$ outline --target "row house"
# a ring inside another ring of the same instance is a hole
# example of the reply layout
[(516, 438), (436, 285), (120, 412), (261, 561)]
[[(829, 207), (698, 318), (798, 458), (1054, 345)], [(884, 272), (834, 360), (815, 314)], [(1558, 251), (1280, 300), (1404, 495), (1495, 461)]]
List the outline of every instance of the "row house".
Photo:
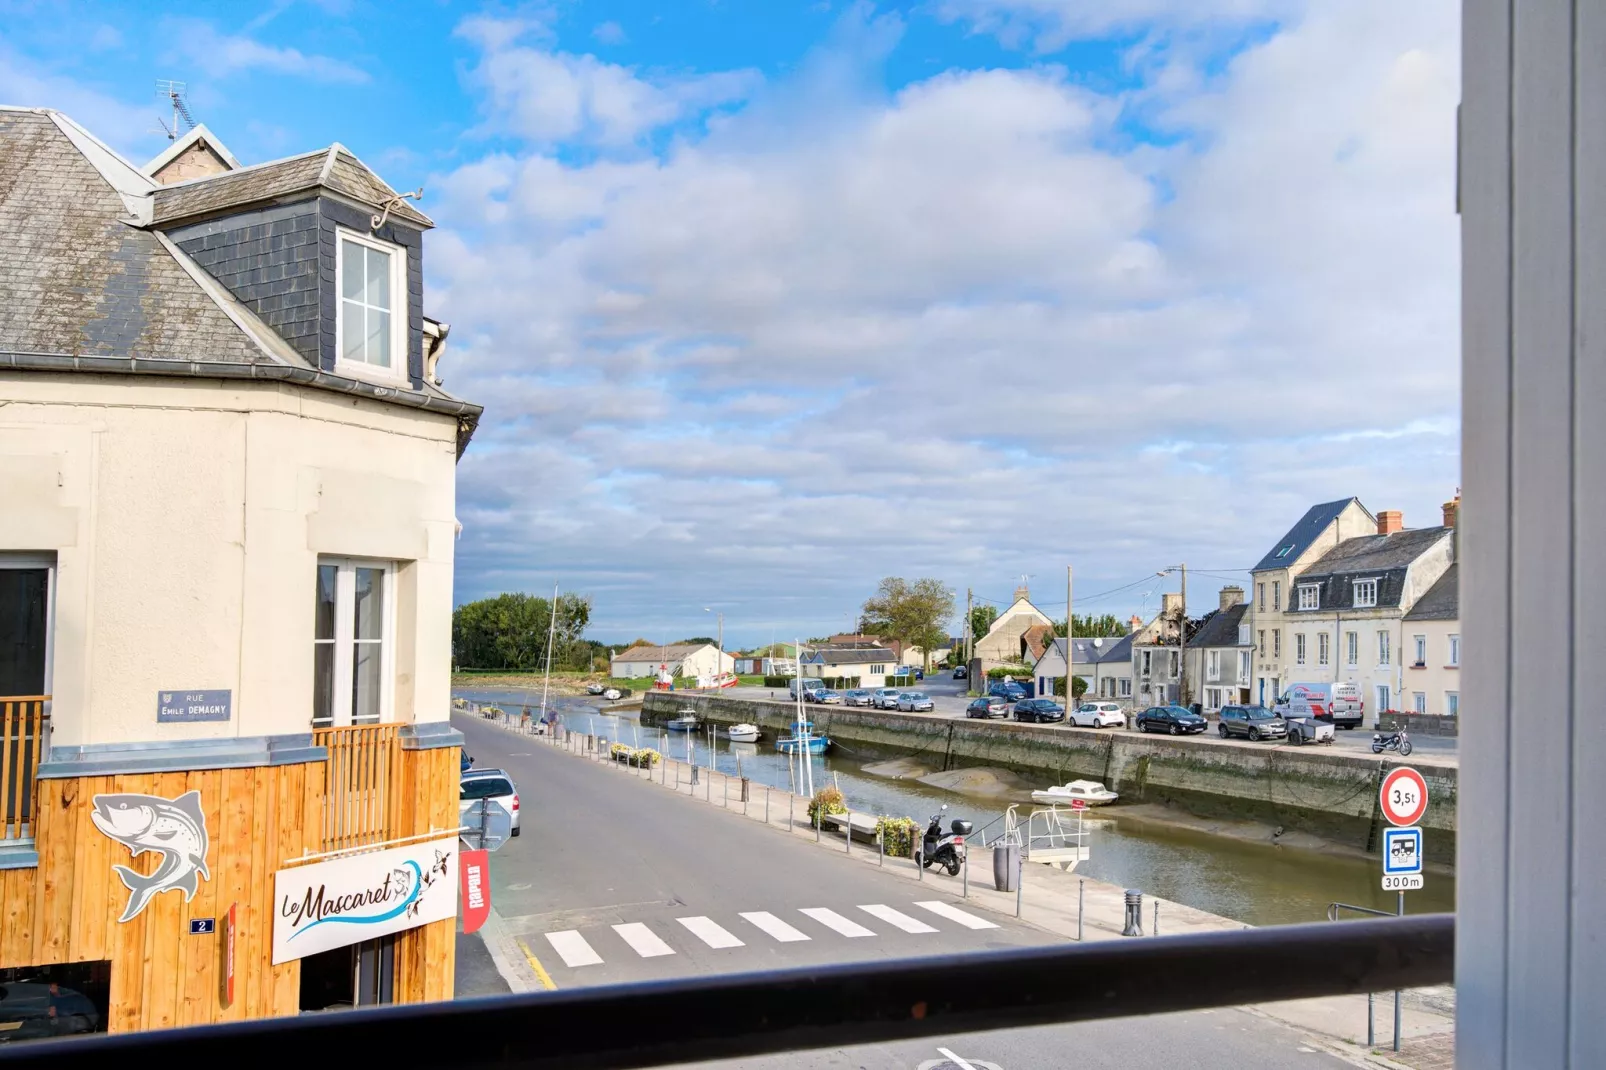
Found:
[[(1250, 621), (1256, 671), (1255, 700), (1268, 705), (1292, 683), (1345, 682), (1358, 686), (1366, 709), (1376, 713), (1397, 708), (1401, 698), (1406, 618), (1454, 563), (1454, 502), (1445, 504), (1445, 525), (1408, 530), (1399, 511), (1383, 511), (1374, 519), (1354, 498), (1313, 507), (1252, 573), (1256, 592)], [(1356, 531), (1371, 519), (1370, 530)]]
[(997, 666), (1034, 663), (1053, 636), (1053, 621), (1030, 601), (1028, 588), (1023, 585), (1016, 588), (1011, 604), (995, 619), (986, 634), (975, 640), (974, 657), (980, 660), (983, 673)]
[[(1131, 650), (1132, 633), (1118, 637), (1078, 637), (1070, 641), (1072, 653), (1072, 674), (1086, 684), (1085, 697), (1128, 703), (1132, 700)], [(1066, 638), (1055, 638), (1043, 651), (1033, 667), (1035, 694), (1043, 696), (1060, 693), (1066, 674)]]
[(1189, 642), (1187, 653), (1189, 681), (1187, 689), (1189, 701), (1196, 696), (1206, 713), (1219, 711), (1222, 706), (1246, 703), (1251, 700), (1252, 657), (1253, 650), (1248, 619), (1249, 605), (1245, 602), (1243, 588), (1231, 584), (1220, 590), (1218, 608), (1206, 616)]
[(1440, 717), (1454, 717), (1459, 715), (1461, 647), (1458, 596), (1458, 565), (1453, 564), (1403, 618), (1401, 638), (1402, 660), (1399, 706), (1403, 712)]
[(338, 1006), (448, 999), (453, 995), (461, 737), (449, 724), (456, 467), (482, 409), (445, 391), (435, 373), (448, 326), (424, 316), (422, 241), (432, 222), (341, 145), (245, 167), (202, 127), (142, 169), (58, 111), (0, 107), (0, 559), (0, 988), (19, 980), (78, 992), (97, 1009), (75, 1024), (117, 1032), (286, 1015)]

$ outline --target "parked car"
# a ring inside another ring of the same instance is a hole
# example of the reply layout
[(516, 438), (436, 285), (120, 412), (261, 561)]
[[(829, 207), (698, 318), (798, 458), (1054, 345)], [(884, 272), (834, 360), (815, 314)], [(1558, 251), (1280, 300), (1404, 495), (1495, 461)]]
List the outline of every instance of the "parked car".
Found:
[(989, 685), (988, 694), (1001, 697), (1010, 702), (1017, 702), (1028, 698), (1026, 689), (1021, 685), (1013, 681), (1004, 682), (1000, 681)]
[(882, 709), (896, 709), (901, 691), (895, 688), (883, 688), (875, 691), (875, 707)]
[(1293, 683), (1273, 704), (1272, 711), (1281, 716), (1312, 716), (1327, 720), (1338, 728), (1353, 729), (1362, 726), (1364, 719), (1364, 708), (1359, 687), (1349, 683), (1322, 682), (1318, 683)]
[(1014, 703), (1013, 714), (1015, 720), (1026, 722), (1059, 722), (1065, 719), (1065, 708), (1050, 699), (1024, 699)]
[(75, 990), (45, 981), (22, 981), (0, 983), (0, 1043), (94, 1032), (100, 1027), (100, 1013), (93, 1002)]
[(931, 698), (923, 692), (915, 691), (903, 691), (899, 697), (897, 707), (900, 711), (913, 712), (922, 712), (934, 710), (934, 704)]
[(958, 680), (961, 679), (968, 679), (968, 667), (961, 665), (954, 668), (952, 672), (952, 679)]
[(1071, 723), (1078, 726), (1098, 728), (1109, 727), (1126, 727), (1126, 714), (1118, 704), (1110, 702), (1083, 702), (1070, 715)]
[(518, 793), (509, 775), (502, 768), (473, 769), (462, 774), (460, 789), (460, 811), (466, 811), (471, 803), (480, 799), (493, 799), (511, 814), (512, 821), (511, 836), (520, 836), (520, 801)]
[(1218, 732), (1222, 738), (1241, 736), (1253, 741), (1264, 739), (1286, 739), (1289, 731), (1287, 721), (1262, 705), (1245, 706), (1225, 706), (1219, 711)]
[(822, 680), (818, 678), (801, 678), (794, 677), (788, 682), (789, 697), (795, 700), (798, 696), (799, 688), (803, 688), (805, 700), (807, 698), (807, 691), (825, 688)]
[(1001, 697), (989, 695), (976, 698), (967, 706), (966, 716), (972, 718), (1009, 717), (1009, 706)]
[(587, 685), (587, 693), (594, 696), (599, 696), (604, 693), (606, 686), (600, 682), (593, 682)]
[(1136, 727), (1142, 732), (1159, 731), (1177, 735), (1203, 733), (1208, 726), (1208, 720), (1181, 706), (1155, 706), (1142, 711), (1136, 718)]
[(830, 689), (822, 687), (804, 690), (804, 701), (822, 704), (842, 704), (843, 700), (839, 693)]
[(874, 693), (867, 689), (851, 689), (842, 693), (843, 704), (849, 706), (874, 706)]

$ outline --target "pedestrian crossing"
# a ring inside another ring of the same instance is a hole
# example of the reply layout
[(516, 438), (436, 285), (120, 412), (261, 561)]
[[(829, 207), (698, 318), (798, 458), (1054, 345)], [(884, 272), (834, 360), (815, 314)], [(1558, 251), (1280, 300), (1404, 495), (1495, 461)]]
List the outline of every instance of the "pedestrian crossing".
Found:
[[(827, 907), (806, 907), (787, 914), (792, 921), (767, 911), (742, 912), (729, 928), (705, 914), (674, 918), (680, 930), (663, 930), (682, 945), (678, 948), (648, 924), (638, 922), (615, 924), (609, 927), (623, 946), (619, 954), (645, 959), (671, 956), (703, 946), (717, 950), (741, 948), (750, 944), (807, 942), (838, 936), (849, 939), (862, 939), (895, 933), (926, 936), (944, 931), (935, 921), (968, 930), (998, 929), (997, 923), (941, 900), (915, 902), (909, 909), (920, 915), (885, 904), (861, 904), (846, 913)], [(605, 958), (580, 930), (562, 930), (542, 934), (554, 952), (570, 969), (604, 964)], [(601, 943), (605, 937), (594, 932), (591, 937)]]

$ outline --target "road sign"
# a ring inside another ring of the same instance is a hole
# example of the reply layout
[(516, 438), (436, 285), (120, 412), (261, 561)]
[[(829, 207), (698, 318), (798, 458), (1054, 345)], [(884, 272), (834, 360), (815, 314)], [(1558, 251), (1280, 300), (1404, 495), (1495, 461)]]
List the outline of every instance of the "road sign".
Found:
[(460, 836), (471, 848), (495, 852), (510, 838), (512, 827), (512, 813), (494, 799), (479, 799), (462, 809), (460, 819), (463, 829)]
[(1421, 890), (1424, 886), (1424, 879), (1422, 874), (1394, 875), (1384, 874), (1381, 879), (1381, 890), (1401, 892), (1411, 890)]
[(1383, 871), (1385, 875), (1399, 875), (1420, 874), (1423, 868), (1422, 847), (1422, 830), (1418, 827), (1405, 828), (1392, 828), (1384, 831)]
[(1380, 789), (1380, 802), (1383, 815), (1390, 824), (1397, 826), (1411, 826), (1416, 824), (1426, 811), (1428, 800), (1428, 794), (1425, 779), (1415, 768), (1401, 767), (1392, 770), (1385, 776)]

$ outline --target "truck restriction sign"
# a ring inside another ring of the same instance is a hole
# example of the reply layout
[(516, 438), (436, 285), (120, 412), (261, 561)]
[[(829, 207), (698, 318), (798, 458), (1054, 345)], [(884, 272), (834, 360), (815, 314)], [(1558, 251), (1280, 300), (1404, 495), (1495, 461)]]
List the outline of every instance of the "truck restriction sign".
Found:
[(1381, 814), (1393, 825), (1403, 827), (1415, 825), (1425, 813), (1428, 801), (1428, 793), (1424, 777), (1415, 768), (1401, 767), (1389, 772), (1384, 778), (1380, 791)]

